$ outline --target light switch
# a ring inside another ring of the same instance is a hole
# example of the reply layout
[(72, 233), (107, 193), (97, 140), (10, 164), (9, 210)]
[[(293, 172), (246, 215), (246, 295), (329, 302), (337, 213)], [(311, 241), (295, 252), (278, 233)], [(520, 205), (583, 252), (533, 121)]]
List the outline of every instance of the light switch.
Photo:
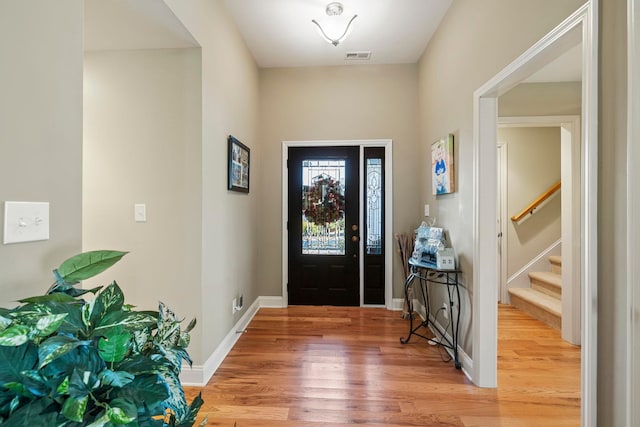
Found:
[(429, 204), (425, 204), (424, 207), (424, 216), (430, 216), (430, 208)]
[(134, 216), (135, 222), (145, 222), (147, 221), (146, 214), (146, 204), (135, 204), (134, 207)]
[(49, 238), (49, 202), (19, 202), (5, 201), (4, 231), (3, 244), (48, 240)]

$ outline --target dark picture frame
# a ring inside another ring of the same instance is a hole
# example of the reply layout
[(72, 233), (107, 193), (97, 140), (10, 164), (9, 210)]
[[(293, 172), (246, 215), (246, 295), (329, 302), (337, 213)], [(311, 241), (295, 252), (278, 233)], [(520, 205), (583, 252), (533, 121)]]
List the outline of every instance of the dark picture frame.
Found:
[(246, 193), (249, 193), (250, 153), (250, 149), (230, 134), (228, 140), (228, 190)]

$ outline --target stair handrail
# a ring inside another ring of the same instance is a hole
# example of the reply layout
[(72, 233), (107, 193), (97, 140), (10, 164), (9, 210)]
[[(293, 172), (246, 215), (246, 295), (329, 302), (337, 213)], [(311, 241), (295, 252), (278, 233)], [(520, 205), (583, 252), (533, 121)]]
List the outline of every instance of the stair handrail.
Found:
[(560, 190), (561, 186), (561, 181), (558, 181), (550, 187), (533, 201), (525, 208), (517, 214), (511, 217), (512, 222), (517, 222), (529, 214), (533, 214), (536, 209), (544, 202), (558, 191)]

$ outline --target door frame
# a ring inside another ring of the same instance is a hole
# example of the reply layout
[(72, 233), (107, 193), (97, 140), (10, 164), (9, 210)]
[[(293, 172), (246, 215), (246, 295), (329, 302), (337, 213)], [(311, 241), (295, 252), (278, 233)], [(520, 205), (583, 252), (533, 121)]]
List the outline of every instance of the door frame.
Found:
[(502, 95), (555, 58), (582, 41), (582, 141), (581, 172), (582, 176), (581, 197), (581, 250), (582, 306), (582, 346), (581, 417), (583, 426), (595, 426), (597, 422), (597, 317), (598, 313), (597, 224), (597, 206), (598, 184), (597, 174), (589, 173), (598, 169), (598, 106), (597, 102), (598, 78), (598, 0), (588, 0), (586, 3), (504, 69), (474, 92), (473, 156), (473, 314), (473, 383), (483, 387), (497, 387), (497, 311), (496, 296), (497, 266), (496, 218), (497, 192), (495, 146), (497, 138), (497, 98)]
[[(560, 128), (561, 160), (561, 222), (562, 260), (562, 322), (561, 331), (563, 339), (575, 345), (580, 345), (581, 339), (581, 295), (580, 262), (581, 245), (580, 236), (580, 191), (581, 131), (580, 126), (581, 122), (579, 114), (567, 116), (542, 116), (498, 117), (498, 128), (515, 127), (555, 127)], [(508, 214), (502, 219), (508, 222)]]
[[(297, 141), (282, 141), (282, 222), (281, 226), (282, 234), (282, 283), (283, 307), (288, 307), (288, 270), (289, 272), (287, 219), (288, 205), (288, 151), (290, 147), (319, 147), (342, 146), (360, 146), (359, 156), (360, 170), (359, 183), (361, 190), (364, 182), (364, 147), (385, 147), (385, 173), (384, 177), (385, 185), (385, 300), (384, 306), (389, 310), (393, 310), (393, 256), (394, 252), (393, 245), (393, 177), (392, 168), (393, 162), (392, 151), (392, 139), (368, 139), (366, 140), (319, 140)], [(360, 306), (364, 306), (363, 300), (364, 296), (364, 246), (361, 238), (359, 245), (359, 288)], [(364, 205), (360, 199), (359, 223), (363, 224), (364, 214)]]
[(498, 204), (497, 208), (498, 214), (498, 241), (500, 246), (497, 255), (497, 265), (499, 277), (498, 286), (498, 296), (497, 301), (506, 304), (509, 299), (507, 283), (508, 281), (508, 274), (507, 265), (508, 261), (507, 240), (507, 223), (508, 219), (507, 206), (508, 178), (507, 180), (508, 162), (508, 145), (506, 141), (498, 141), (497, 146), (497, 162), (498, 196), (497, 200)]
[(627, 277), (627, 366), (626, 403), (627, 407), (626, 420), (626, 426), (631, 427), (640, 418), (640, 407), (637, 403), (640, 396), (640, 267), (637, 261), (640, 254), (640, 226), (637, 220), (640, 210), (640, 170), (637, 166), (640, 161), (640, 149), (638, 145), (640, 138), (640, 85), (634, 78), (640, 71), (640, 0), (628, 0), (627, 11), (628, 68), (627, 73), (627, 183)]

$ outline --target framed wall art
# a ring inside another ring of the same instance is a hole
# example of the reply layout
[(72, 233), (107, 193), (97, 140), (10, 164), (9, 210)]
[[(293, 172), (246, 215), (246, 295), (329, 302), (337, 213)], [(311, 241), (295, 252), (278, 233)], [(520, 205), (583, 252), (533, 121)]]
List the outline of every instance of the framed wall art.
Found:
[(454, 192), (455, 187), (454, 184), (454, 135), (450, 134), (434, 142), (431, 146), (432, 191), (432, 195), (448, 194)]
[(249, 193), (250, 162), (250, 149), (245, 145), (231, 135), (229, 135), (228, 140), (228, 189), (234, 191)]

